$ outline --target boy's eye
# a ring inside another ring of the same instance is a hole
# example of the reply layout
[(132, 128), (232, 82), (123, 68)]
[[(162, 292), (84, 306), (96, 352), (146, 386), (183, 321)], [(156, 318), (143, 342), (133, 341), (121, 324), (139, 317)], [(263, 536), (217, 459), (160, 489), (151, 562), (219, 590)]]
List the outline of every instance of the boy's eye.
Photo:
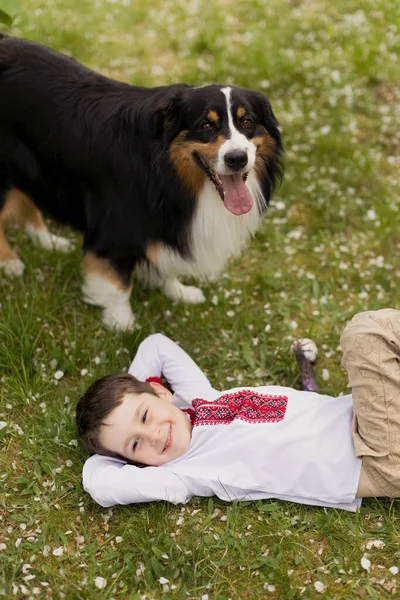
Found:
[(142, 417), (142, 423), (144, 424), (146, 422), (148, 410), (146, 410)]
[(132, 450), (134, 453), (137, 447), (138, 443), (138, 442), (139, 441), (135, 440), (132, 446)]

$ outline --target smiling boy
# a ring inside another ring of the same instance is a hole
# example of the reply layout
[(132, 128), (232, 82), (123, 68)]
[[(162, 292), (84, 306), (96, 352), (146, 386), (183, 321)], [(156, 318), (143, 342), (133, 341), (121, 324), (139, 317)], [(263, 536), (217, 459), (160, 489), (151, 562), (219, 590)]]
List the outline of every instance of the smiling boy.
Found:
[[(86, 461), (83, 472), (83, 486), (101, 506), (158, 500), (186, 502), (194, 495), (243, 500), (273, 498), (354, 511), (359, 507), (363, 496), (381, 496), (400, 497), (400, 435), (400, 312), (390, 309), (358, 314), (346, 328), (341, 340), (344, 351), (343, 361), (348, 371), (353, 394), (336, 398), (325, 395), (279, 386), (237, 388), (223, 392), (214, 389), (202, 371), (179, 346), (161, 334), (150, 335), (140, 346), (128, 374), (110, 375), (94, 383), (79, 401), (77, 411), (79, 433), (87, 449), (94, 455)], [(173, 394), (155, 380), (163, 374), (173, 390)]]
[(114, 408), (106, 415), (98, 431), (96, 450), (109, 455), (125, 458), (133, 462), (156, 466), (167, 463), (183, 455), (188, 449), (191, 439), (191, 424), (184, 412), (177, 408), (173, 403), (174, 398), (170, 391), (157, 382), (144, 383), (135, 381), (131, 375), (112, 375), (96, 383), (92, 392), (97, 396), (94, 404), (99, 403), (98, 399), (101, 394), (105, 394), (107, 398), (105, 402), (109, 408), (111, 404), (116, 404)]

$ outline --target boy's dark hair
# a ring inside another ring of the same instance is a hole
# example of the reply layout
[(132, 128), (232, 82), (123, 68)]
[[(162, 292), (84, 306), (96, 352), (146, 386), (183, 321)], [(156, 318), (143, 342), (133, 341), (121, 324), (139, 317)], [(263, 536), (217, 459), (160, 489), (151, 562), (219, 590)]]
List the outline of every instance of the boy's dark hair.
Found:
[(79, 400), (76, 409), (76, 420), (79, 436), (87, 450), (92, 454), (100, 454), (124, 460), (128, 460), (117, 453), (109, 451), (102, 446), (99, 441), (99, 432), (108, 414), (122, 403), (124, 396), (128, 393), (138, 394), (149, 393), (153, 395), (157, 395), (149, 383), (140, 381), (130, 374), (124, 373), (119, 373), (106, 376), (94, 382), (86, 391)]

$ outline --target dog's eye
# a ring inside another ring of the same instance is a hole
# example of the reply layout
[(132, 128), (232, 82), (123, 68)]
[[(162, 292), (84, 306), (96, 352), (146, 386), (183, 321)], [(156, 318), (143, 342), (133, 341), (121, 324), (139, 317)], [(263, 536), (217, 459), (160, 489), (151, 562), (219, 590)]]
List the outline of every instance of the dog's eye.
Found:
[(206, 132), (210, 132), (214, 130), (214, 126), (209, 122), (204, 122), (201, 126), (200, 128), (201, 130)]
[(253, 121), (249, 118), (245, 118), (242, 122), (243, 127), (246, 128), (251, 127), (253, 125)]

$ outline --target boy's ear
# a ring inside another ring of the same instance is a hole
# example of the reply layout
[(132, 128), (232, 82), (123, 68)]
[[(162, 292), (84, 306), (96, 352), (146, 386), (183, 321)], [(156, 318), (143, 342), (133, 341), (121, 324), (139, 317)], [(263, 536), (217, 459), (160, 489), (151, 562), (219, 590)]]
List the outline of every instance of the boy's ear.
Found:
[(149, 384), (157, 395), (158, 396), (163, 399), (167, 400), (172, 403), (173, 401), (173, 396), (169, 390), (162, 385), (156, 382), (149, 382)]

